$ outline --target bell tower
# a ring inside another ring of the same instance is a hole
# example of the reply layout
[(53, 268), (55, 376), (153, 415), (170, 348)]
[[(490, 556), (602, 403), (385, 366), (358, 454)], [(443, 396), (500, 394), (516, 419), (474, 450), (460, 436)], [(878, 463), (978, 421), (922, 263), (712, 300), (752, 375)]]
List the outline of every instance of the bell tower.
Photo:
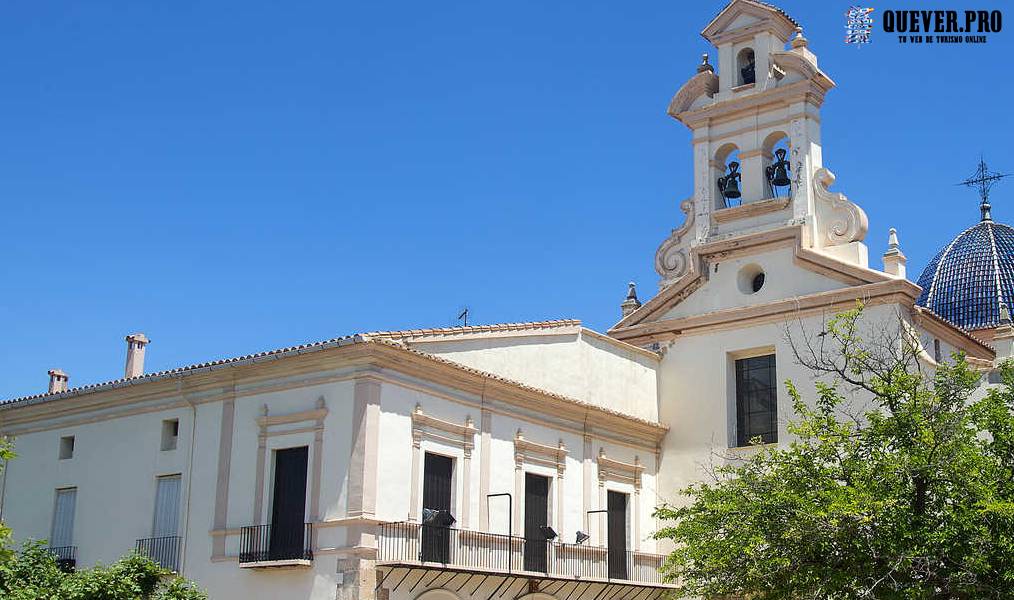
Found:
[(704, 55), (695, 75), (680, 88), (669, 104), (668, 113), (692, 131), (694, 171), (694, 195), (681, 204), (687, 220), (659, 247), (655, 263), (665, 288), (694, 268), (691, 250), (706, 243), (793, 226), (801, 227), (801, 245), (866, 268), (868, 261), (864, 240), (867, 224), (864, 211), (841, 195), (828, 189), (835, 176), (823, 167), (820, 131), (820, 110), (826, 93), (836, 85), (820, 68), (799, 24), (777, 7), (754, 0), (732, 0), (701, 32), (717, 51), (717, 66), (710, 61), (715, 52)]

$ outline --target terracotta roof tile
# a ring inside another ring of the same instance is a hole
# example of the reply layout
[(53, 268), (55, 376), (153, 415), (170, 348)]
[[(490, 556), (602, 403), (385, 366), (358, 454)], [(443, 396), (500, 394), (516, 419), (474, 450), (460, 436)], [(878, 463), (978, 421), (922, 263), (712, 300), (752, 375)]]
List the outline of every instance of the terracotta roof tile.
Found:
[(559, 319), (542, 321), (492, 324), (488, 325), (461, 326), (449, 327), (369, 332), (361, 335), (370, 338), (405, 338), (431, 336), (448, 336), (477, 333), (493, 333), (515, 331), (540, 330), (580, 326), (582, 321), (573, 319)]
[(38, 394), (0, 401), (0, 408), (10, 408), (44, 402), (175, 377), (241, 364), (274, 359), (360, 343), (377, 343), (392, 347), (480, 376), (533, 392), (640, 422), (659, 426), (657, 423), (552, 392), (488, 372), (466, 366), (451, 360), (408, 347), (395, 341), (406, 337), (547, 329), (580, 326), (580, 320), (563, 319), (545, 321), (392, 331), (385, 331), (351, 335), (245, 355), (189, 365), (173, 369), (150, 373), (135, 378), (124, 378), (72, 388), (61, 392)]

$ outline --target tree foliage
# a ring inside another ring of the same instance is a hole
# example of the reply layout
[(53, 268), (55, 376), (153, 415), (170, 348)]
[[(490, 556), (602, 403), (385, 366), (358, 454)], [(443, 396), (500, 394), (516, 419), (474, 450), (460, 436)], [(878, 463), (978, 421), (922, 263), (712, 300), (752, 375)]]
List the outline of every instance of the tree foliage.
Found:
[(10, 559), (0, 563), (0, 598), (15, 600), (206, 600), (206, 595), (191, 583), (166, 571), (147, 557), (137, 554), (130, 554), (108, 566), (100, 565), (89, 569), (67, 572), (60, 569), (53, 554), (39, 541), (29, 541)]
[[(903, 323), (897, 335), (862, 336), (863, 306), (830, 319), (825, 331), (794, 346), (799, 361), (825, 377), (815, 382), (816, 397), (807, 403), (792, 382), (786, 382), (795, 415), (787, 427), (794, 441), (778, 447), (757, 447), (748, 456), (716, 466), (713, 480), (686, 487), (687, 505), (658, 507), (656, 517), (667, 524), (655, 536), (673, 542), (675, 547), (662, 569), (685, 596), (742, 596), (757, 600), (794, 599), (898, 599), (1014, 598), (1014, 365), (1002, 367), (1002, 385), (983, 396), (975, 393), (982, 376), (961, 356), (932, 370), (921, 367), (920, 350)], [(857, 408), (856, 392), (866, 400)]]

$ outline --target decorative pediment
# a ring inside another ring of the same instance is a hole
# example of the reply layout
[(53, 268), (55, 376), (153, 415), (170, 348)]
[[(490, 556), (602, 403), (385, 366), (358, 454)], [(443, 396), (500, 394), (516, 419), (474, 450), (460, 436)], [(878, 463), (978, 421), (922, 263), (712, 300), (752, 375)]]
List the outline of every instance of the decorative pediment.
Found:
[(826, 92), (836, 86), (835, 82), (822, 71), (818, 67), (811, 54), (805, 53), (798, 50), (771, 52), (771, 62), (778, 68), (785, 71), (798, 73), (804, 79), (813, 81)]
[(418, 446), (424, 437), (447, 443), (454, 446), (461, 447), (468, 456), (474, 447), (474, 438), (477, 432), (473, 421), (470, 416), (466, 416), (464, 424), (460, 424), (440, 419), (424, 413), (421, 405), (417, 404), (412, 414), (412, 432), (414, 445)]
[(655, 256), (655, 270), (662, 278), (659, 287), (666, 287), (688, 273), (692, 268), (690, 257), (690, 240), (686, 234), (692, 229), (694, 222), (694, 206), (693, 199), (689, 198), (680, 203), (680, 209), (685, 214), (684, 222), (677, 228), (673, 229), (669, 237), (659, 246)]
[(675, 118), (690, 109), (694, 102), (700, 97), (705, 95), (711, 98), (719, 89), (719, 78), (712, 70), (703, 70), (690, 79), (679, 89), (670, 102), (666, 113)]
[(752, 37), (757, 30), (770, 30), (783, 39), (787, 39), (799, 24), (780, 9), (767, 3), (754, 0), (733, 0), (701, 31), (702, 36), (716, 46), (722, 43), (734, 41), (738, 38)]
[(603, 447), (600, 450), (597, 461), (598, 469), (598, 473), (600, 484), (610, 480), (631, 483), (638, 491), (641, 487), (642, 474), (644, 470), (644, 466), (640, 462), (639, 457), (635, 457), (633, 463), (624, 462), (607, 456)]
[(565, 469), (566, 456), (568, 452), (562, 439), (554, 446), (542, 444), (525, 439), (521, 429), (517, 429), (515, 440), (515, 461), (518, 468), (526, 462), (546, 466), (555, 467), (561, 475)]
[(829, 191), (829, 187), (835, 182), (835, 175), (826, 168), (820, 168), (814, 173), (813, 184), (816, 206), (817, 247), (821, 247), (842, 245), (864, 240), (868, 227), (868, 220), (865, 212), (842, 193)]

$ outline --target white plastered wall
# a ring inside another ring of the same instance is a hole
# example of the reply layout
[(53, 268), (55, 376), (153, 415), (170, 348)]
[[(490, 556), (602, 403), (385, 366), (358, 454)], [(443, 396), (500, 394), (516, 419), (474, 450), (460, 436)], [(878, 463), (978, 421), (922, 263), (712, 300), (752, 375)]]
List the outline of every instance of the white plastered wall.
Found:
[(530, 335), (483, 335), (464, 339), (450, 338), (409, 342), (412, 347), (482, 370), (549, 391), (636, 417), (652, 420), (657, 418), (656, 358), (614, 341), (609, 341), (579, 328), (563, 333), (537, 333)]

